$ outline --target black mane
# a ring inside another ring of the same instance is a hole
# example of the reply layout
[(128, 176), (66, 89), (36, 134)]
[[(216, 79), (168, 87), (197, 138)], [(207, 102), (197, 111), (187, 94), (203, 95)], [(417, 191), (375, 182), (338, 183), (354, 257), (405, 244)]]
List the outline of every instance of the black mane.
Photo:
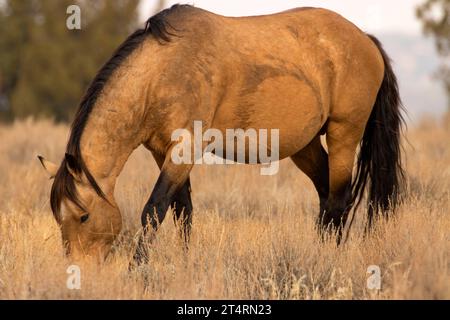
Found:
[[(99, 71), (88, 88), (80, 104), (71, 127), (71, 131), (66, 151), (66, 154), (75, 159), (76, 166), (75, 173), (79, 174), (84, 173), (92, 187), (98, 195), (106, 200), (105, 195), (88, 169), (82, 157), (80, 145), (82, 135), (90, 114), (97, 100), (111, 76), (114, 72), (131, 53), (150, 35), (160, 42), (171, 42), (171, 36), (176, 35), (168, 29), (176, 30), (170, 24), (167, 19), (168, 15), (176, 11), (189, 5), (175, 5), (170, 8), (164, 10), (148, 19), (143, 29), (138, 29), (127, 38)], [(63, 161), (55, 177), (51, 192), (51, 207), (56, 220), (60, 223), (60, 211), (61, 201), (65, 198), (72, 202), (85, 211), (83, 205), (78, 197), (73, 176), (68, 170), (66, 157)]]

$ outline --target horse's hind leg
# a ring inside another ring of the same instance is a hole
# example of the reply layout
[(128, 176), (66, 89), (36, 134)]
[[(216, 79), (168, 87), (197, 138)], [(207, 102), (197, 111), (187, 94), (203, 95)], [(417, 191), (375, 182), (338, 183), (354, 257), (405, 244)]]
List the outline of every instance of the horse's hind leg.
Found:
[(339, 122), (330, 120), (327, 129), (327, 139), (329, 166), (329, 174), (330, 178), (329, 185), (329, 193), (326, 208), (320, 217), (320, 225), (323, 231), (331, 228), (336, 231), (337, 238), (337, 242), (340, 243), (342, 236), (343, 229), (347, 221), (348, 215), (351, 208), (352, 192), (351, 188), (353, 167), (355, 159), (356, 149), (363, 135), (365, 122), (361, 120), (353, 123), (346, 121)]
[(297, 167), (309, 177), (313, 183), (318, 193), (320, 201), (320, 212), (319, 216), (321, 216), (325, 208), (328, 197), (329, 184), (328, 163), (328, 156), (320, 141), (320, 135), (317, 135), (305, 148), (294, 155), (291, 158)]

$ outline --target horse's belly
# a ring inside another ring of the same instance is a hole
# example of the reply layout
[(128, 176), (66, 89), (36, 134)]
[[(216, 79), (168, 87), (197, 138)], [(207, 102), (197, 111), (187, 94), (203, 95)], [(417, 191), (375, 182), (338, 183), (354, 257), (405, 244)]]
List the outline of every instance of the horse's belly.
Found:
[(318, 91), (305, 82), (294, 77), (288, 76), (280, 76), (267, 79), (261, 82), (253, 92), (246, 91), (241, 88), (231, 87), (230, 91), (239, 92), (230, 96), (218, 109), (215, 116), (212, 127), (219, 129), (226, 134), (226, 129), (234, 129), (255, 130), (259, 132), (266, 130), (269, 137), (274, 130), (278, 130), (279, 136), (279, 156), (281, 160), (296, 153), (305, 147), (319, 132), (327, 117)]

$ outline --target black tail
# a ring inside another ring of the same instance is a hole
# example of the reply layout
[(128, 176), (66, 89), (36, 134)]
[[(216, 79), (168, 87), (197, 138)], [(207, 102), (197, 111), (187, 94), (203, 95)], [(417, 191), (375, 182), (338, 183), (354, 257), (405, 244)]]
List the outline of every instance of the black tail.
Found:
[(377, 46), (383, 58), (385, 66), (385, 75), (372, 112), (364, 133), (358, 158), (356, 175), (352, 185), (353, 202), (356, 208), (360, 204), (367, 185), (368, 215), (368, 227), (372, 225), (374, 215), (382, 214), (387, 216), (388, 211), (396, 208), (401, 200), (401, 187), (404, 181), (404, 172), (401, 159), (401, 135), (404, 122), (402, 115), (403, 108), (396, 77), (392, 68), (391, 61), (378, 39), (373, 36), (368, 35)]

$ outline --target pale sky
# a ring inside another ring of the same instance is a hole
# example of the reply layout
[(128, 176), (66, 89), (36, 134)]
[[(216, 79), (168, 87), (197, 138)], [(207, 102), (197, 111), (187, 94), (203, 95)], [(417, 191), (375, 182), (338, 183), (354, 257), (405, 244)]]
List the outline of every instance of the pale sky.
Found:
[[(398, 33), (419, 34), (421, 31), (420, 23), (416, 20), (415, 13), (415, 7), (424, 0), (317, 0), (206, 0), (196, 0), (186, 1), (180, 0), (178, 1), (167, 1), (168, 5), (179, 3), (184, 3), (193, 4), (198, 7), (220, 14), (232, 16), (255, 15), (272, 13), (297, 7), (309, 6), (329, 8), (339, 13), (356, 24), (365, 31), (375, 33)], [(142, 18), (151, 16), (154, 12), (154, 6), (157, 0), (142, 0)]]

